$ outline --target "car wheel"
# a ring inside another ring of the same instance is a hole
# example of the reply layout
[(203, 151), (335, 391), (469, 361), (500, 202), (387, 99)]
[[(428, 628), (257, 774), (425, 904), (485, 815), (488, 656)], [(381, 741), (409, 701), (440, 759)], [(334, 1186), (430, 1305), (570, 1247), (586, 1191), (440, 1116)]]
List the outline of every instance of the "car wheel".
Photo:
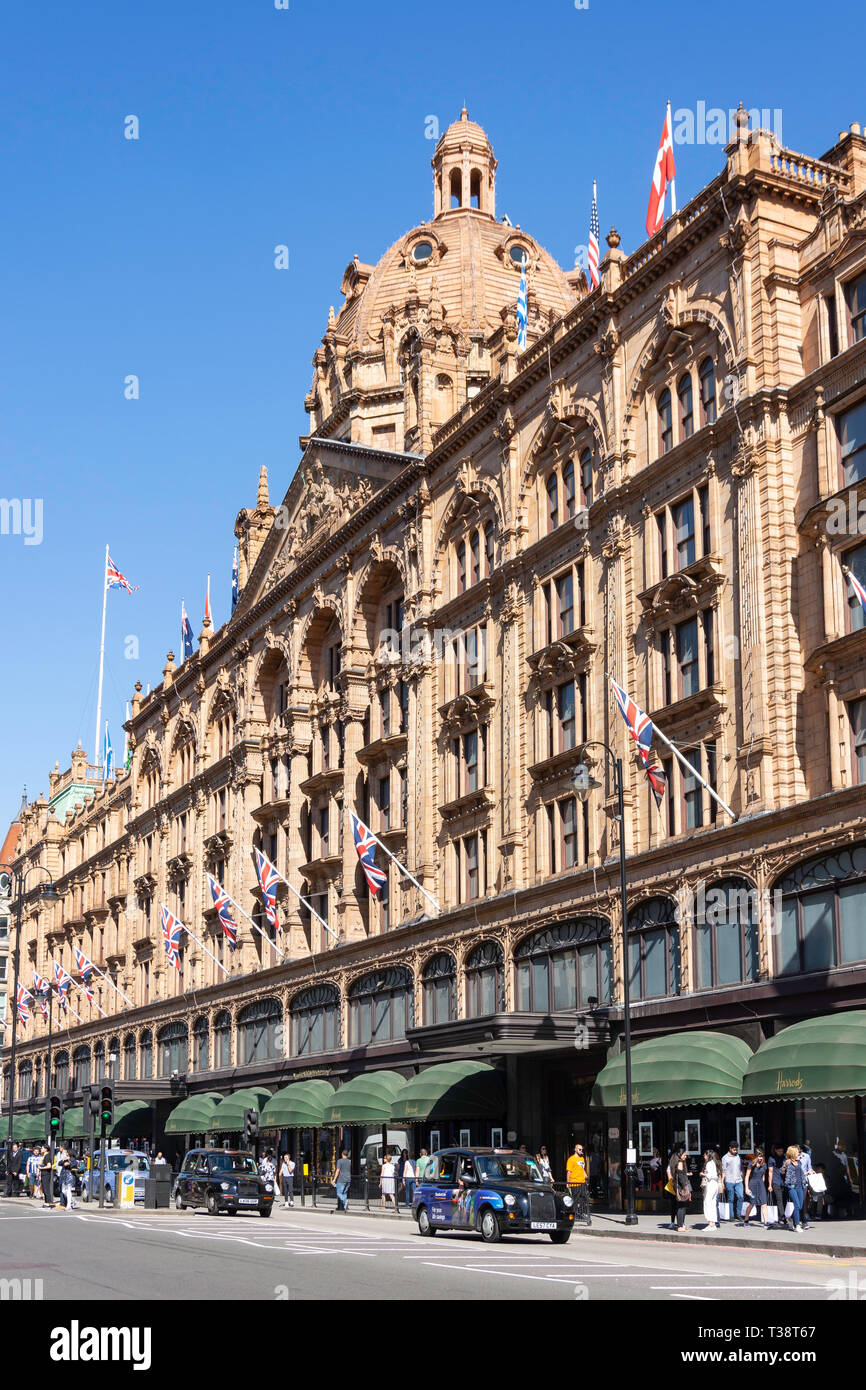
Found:
[(571, 1234), (570, 1230), (558, 1231), (550, 1232), (550, 1238), (553, 1243), (559, 1245), (565, 1244), (569, 1241)]
[(175, 1209), (180, 1212), (185, 1210), (185, 1205), (180, 1191), (178, 1191), (175, 1196)]
[(436, 1229), (431, 1222), (428, 1210), (425, 1206), (421, 1206), (418, 1211), (417, 1218), (419, 1234), (424, 1237), (431, 1237), (436, 1235)]
[(273, 1210), (272, 1206), (268, 1206), (260, 1209), (261, 1216), (266, 1218), (271, 1216), (272, 1210)]
[(501, 1231), (495, 1214), (490, 1207), (485, 1207), (479, 1215), (478, 1222), (478, 1229), (483, 1240), (487, 1243), (497, 1243), (501, 1237)]
[(216, 1195), (212, 1192), (208, 1192), (206, 1199), (206, 1208), (209, 1215), (216, 1216), (219, 1214), (219, 1210)]

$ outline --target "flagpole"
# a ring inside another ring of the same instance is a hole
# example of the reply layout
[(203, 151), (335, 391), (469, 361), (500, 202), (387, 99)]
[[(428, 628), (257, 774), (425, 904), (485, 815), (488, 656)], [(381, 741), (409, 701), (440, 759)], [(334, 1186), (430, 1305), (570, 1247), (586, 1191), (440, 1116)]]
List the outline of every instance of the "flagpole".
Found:
[[(126, 728), (124, 730), (124, 769), (126, 769), (129, 747), (129, 734)], [(125, 724), (129, 719), (129, 701), (125, 701)]]
[(77, 981), (72, 978), (72, 983), (80, 993), (84, 994), (88, 1001), (96, 1007), (102, 1017), (108, 1017), (95, 999), (96, 998), (90, 999), (85, 988)]
[(339, 940), (339, 935), (331, 929), (327, 923), (315, 910), (310, 902), (286, 879), (278, 875), (285, 884), (308, 909), (324, 928), (327, 931), (337, 940)]
[(685, 756), (661, 731), (653, 721), (654, 737), (658, 736), (671, 750), (690, 774), (694, 776), (706, 789), (714, 799), (731, 818), (736, 822), (739, 818), (702, 776)]
[(379, 846), (398, 867), (403, 873), (436, 908), (437, 914), (441, 914), (442, 909), (438, 902), (420, 883), (372, 831), (365, 823), (365, 828)]
[(233, 898), (229, 895), (225, 889), (222, 889), (229, 901), (235, 906), (237, 910), (261, 937), (277, 951), (282, 959), (286, 959), (285, 955), (279, 946), (268, 937), (267, 935), (258, 925)]
[(102, 972), (99, 968), (92, 964), (92, 969), (104, 979), (125, 1001), (130, 1007), (134, 1007), (131, 1000), (126, 996), (124, 992), (117, 987), (111, 979)]
[[(675, 179), (675, 175), (670, 179), (671, 201), (671, 215), (675, 214), (677, 210), (676, 202)], [(671, 103), (668, 99), (667, 106), (667, 122), (671, 143), (671, 151), (673, 144), (673, 137), (671, 113)]]
[(110, 546), (106, 545), (103, 584), (103, 597), (100, 650), (97, 705), (95, 741), (94, 746), (94, 762), (99, 754), (99, 732), (101, 724), (104, 663), (107, 591), (107, 570)]
[(191, 930), (184, 922), (183, 927), (189, 937), (198, 944), (222, 971), (228, 976), (229, 972), (226, 968), (208, 949), (204, 944)]

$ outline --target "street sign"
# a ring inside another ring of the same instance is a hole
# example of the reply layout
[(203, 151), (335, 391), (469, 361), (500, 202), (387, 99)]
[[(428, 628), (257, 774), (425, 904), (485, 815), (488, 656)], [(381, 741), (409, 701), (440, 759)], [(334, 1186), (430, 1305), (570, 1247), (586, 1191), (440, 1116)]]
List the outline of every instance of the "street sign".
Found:
[(124, 1171), (118, 1174), (120, 1181), (120, 1185), (119, 1202), (120, 1206), (133, 1206), (135, 1193), (135, 1174), (131, 1171)]

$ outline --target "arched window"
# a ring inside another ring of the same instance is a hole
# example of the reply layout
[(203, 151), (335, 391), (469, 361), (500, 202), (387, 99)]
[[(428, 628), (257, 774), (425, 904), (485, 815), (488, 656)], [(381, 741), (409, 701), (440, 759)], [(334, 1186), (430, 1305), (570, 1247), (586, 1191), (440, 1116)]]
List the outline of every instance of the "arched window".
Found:
[(188, 1033), (186, 1024), (179, 1022), (166, 1024), (158, 1033), (157, 1038), (159, 1061), (159, 1076), (168, 1078), (175, 1072), (181, 1073), (186, 1072), (188, 1064)]
[(549, 533), (559, 526), (558, 477), (555, 468), (549, 475), (546, 481), (547, 511), (547, 527)]
[(490, 576), (495, 567), (495, 535), (494, 526), (492, 521), (487, 521), (484, 526), (485, 568), (485, 572), (486, 576)]
[(298, 1056), (336, 1050), (339, 1045), (339, 992), (333, 984), (321, 984), (308, 989), (299, 994), (290, 1003), (292, 1038), (292, 1055)]
[(680, 439), (688, 439), (694, 432), (693, 393), (691, 374), (686, 372), (679, 380), (677, 384), (677, 392), (680, 416)]
[(609, 924), (602, 918), (590, 916), (576, 919), (535, 933), (519, 942), (515, 952), (518, 1011), (545, 1013), (587, 1007), (591, 997), (600, 1003), (610, 1002), (612, 982), (612, 958)]
[(503, 962), (503, 951), (499, 942), (488, 940), (475, 947), (466, 959), (466, 1017), (480, 1017), (499, 1012), (504, 1010), (503, 987), (504, 983)]
[(100, 1041), (95, 1044), (93, 1051), (93, 1081), (98, 1084), (104, 1077), (108, 1076), (105, 1060), (105, 1047), (103, 1042)]
[(457, 592), (462, 593), (466, 591), (467, 585), (467, 553), (465, 540), (462, 540), (457, 547)]
[(107, 1047), (108, 1067), (107, 1075), (112, 1079), (116, 1080), (120, 1078), (120, 1039), (116, 1036), (110, 1039)]
[(581, 496), (583, 508), (587, 509), (592, 505), (593, 497), (593, 462), (592, 451), (586, 447), (581, 453), (579, 458), (580, 470)]
[(569, 458), (563, 466), (563, 501), (564, 519), (572, 519), (575, 514), (575, 472), (573, 459)]
[(776, 937), (776, 970), (778, 974), (826, 970), (832, 967), (866, 960), (866, 842), (802, 862), (776, 883), (773, 893), (773, 912)]
[(630, 912), (628, 920), (630, 976), (630, 995), (632, 999), (678, 995), (681, 986), (679, 925), (675, 918), (675, 903), (668, 898), (654, 897), (643, 902)]
[(136, 1040), (134, 1034), (128, 1034), (124, 1041), (124, 1080), (136, 1080)]
[(456, 1018), (456, 963), (453, 956), (446, 952), (440, 952), (427, 962), (422, 974), (423, 1018), (424, 1027), (451, 1021)]
[(150, 1029), (145, 1029), (141, 1036), (140, 1043), (140, 1073), (141, 1079), (150, 1079), (153, 1075), (153, 1059), (152, 1034)]
[(712, 883), (697, 898), (695, 908), (695, 930), (697, 977), (697, 989), (758, 980), (759, 970), (757, 890), (742, 877), (730, 877)]
[(89, 1046), (80, 1046), (73, 1052), (73, 1089), (77, 1090), (90, 1084), (91, 1074), (91, 1055)]
[(450, 180), (450, 204), (451, 208), (458, 208), (462, 206), (462, 176), (460, 170), (455, 169), (451, 171)]
[(207, 1071), (209, 1067), (209, 1026), (207, 1017), (201, 1017), (195, 1021), (193, 1028), (194, 1054), (194, 1071)]
[(351, 987), (349, 1002), (349, 1047), (355, 1047), (385, 1042), (405, 1037), (407, 1028), (413, 1026), (413, 981), (411, 971), (402, 967), (393, 967), (366, 975)]
[(446, 374), (442, 373), (437, 375), (435, 379), (432, 403), (432, 417), (434, 425), (439, 425), (448, 419), (454, 411), (453, 390), (453, 380)]
[(263, 1060), (281, 1056), (283, 1052), (282, 1029), (282, 1007), (277, 999), (263, 999), (247, 1006), (238, 1015), (238, 1031), (239, 1065), (247, 1065)]
[(58, 1091), (65, 1092), (69, 1090), (69, 1055), (67, 1050), (61, 1050), (55, 1055), (54, 1062), (54, 1086)]
[(666, 387), (660, 394), (657, 404), (659, 425), (659, 449), (661, 454), (668, 452), (673, 446), (673, 422), (671, 392)]
[(470, 206), (474, 208), (480, 209), (481, 205), (481, 173), (478, 169), (473, 169), (470, 174)]
[(714, 424), (717, 418), (716, 389), (714, 366), (712, 358), (708, 356), (700, 364), (699, 373), (702, 425)]
[(232, 1022), (230, 1013), (224, 1009), (218, 1013), (214, 1021), (214, 1066), (218, 1069), (228, 1069), (231, 1065), (231, 1042)]

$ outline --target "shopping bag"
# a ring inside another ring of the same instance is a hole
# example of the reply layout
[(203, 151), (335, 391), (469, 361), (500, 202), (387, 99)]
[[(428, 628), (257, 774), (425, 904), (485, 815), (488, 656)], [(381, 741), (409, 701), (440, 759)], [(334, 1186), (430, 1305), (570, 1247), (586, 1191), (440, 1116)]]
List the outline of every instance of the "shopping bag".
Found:
[(766, 1210), (767, 1216), (767, 1223), (768, 1225), (777, 1223), (779, 1219), (778, 1207), (774, 1204), (768, 1205)]
[(728, 1221), (730, 1218), (730, 1204), (726, 1201), (718, 1201), (718, 1217), (719, 1221)]
[(789, 1219), (793, 1215), (794, 1209), (794, 1205), (792, 1201), (787, 1201), (784, 1212), (785, 1216), (785, 1219)]
[(808, 1176), (808, 1183), (812, 1192), (818, 1194), (822, 1194), (826, 1192), (827, 1188), (825, 1179), (823, 1175), (815, 1172), (810, 1172)]

